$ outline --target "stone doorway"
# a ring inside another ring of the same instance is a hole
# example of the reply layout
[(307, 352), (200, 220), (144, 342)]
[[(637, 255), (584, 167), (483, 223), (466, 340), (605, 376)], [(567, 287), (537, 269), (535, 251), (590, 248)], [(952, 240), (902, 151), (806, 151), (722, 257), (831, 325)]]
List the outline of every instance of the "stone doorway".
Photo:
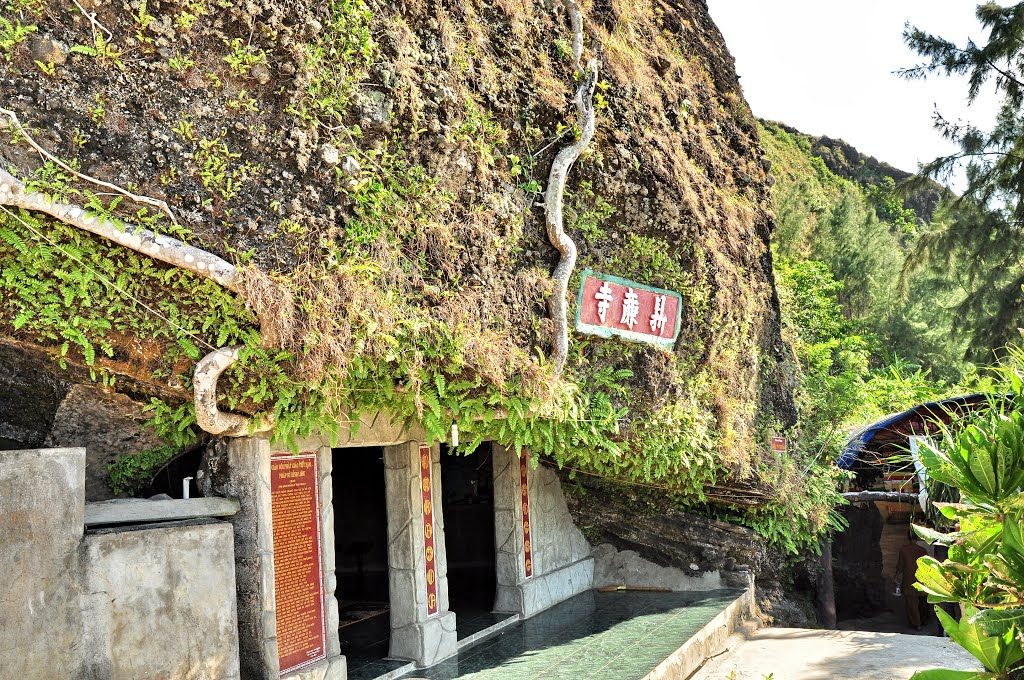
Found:
[(445, 445), (441, 446), (441, 472), (443, 516), (448, 565), (449, 609), (457, 614), (458, 625), (458, 638), (462, 639), (494, 624), (497, 618), (493, 615), (497, 582), (496, 573), (493, 461), (491, 444), (484, 444), (471, 454), (453, 453)]
[(335, 520), (334, 524), (336, 589), (335, 593), (339, 610), (339, 636), (341, 649), (351, 670), (379, 663), (388, 656), (391, 632), (388, 556), (388, 529), (384, 450), (380, 447), (332, 449), (333, 464), (332, 485)]

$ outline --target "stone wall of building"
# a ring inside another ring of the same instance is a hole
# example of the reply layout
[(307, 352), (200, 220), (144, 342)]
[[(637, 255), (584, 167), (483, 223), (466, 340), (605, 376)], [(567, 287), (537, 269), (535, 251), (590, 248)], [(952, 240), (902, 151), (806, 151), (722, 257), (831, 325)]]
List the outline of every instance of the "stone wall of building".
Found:
[(456, 629), (456, 615), (449, 610), (449, 596), (441, 485), (440, 452), (438, 445), (430, 446), (435, 564), (437, 588), (437, 612), (428, 615), (427, 596), (427, 575), (424, 536), (424, 513), (421, 501), (420, 447), (418, 443), (410, 442), (384, 448), (388, 518), (388, 561), (391, 601), (391, 653), (393, 657), (415, 660), (419, 666), (428, 666), (455, 654), (457, 650)]
[(196, 520), (85, 532), (85, 449), (0, 450), (0, 572), (5, 580), (0, 596), (0, 677), (22, 680), (132, 680), (145, 677), (208, 677), (229, 680), (239, 677), (234, 590), (234, 558), (231, 526), (221, 521)]
[(527, 473), (532, 543), (530, 553), (533, 564), (532, 576), (526, 575), (523, 517), (522, 462), (515, 452), (499, 446), (494, 446), (495, 527), (497, 578), (496, 610), (518, 613), (528, 617), (591, 588), (593, 582), (594, 564), (589, 545), (569, 513), (557, 474), (545, 467), (530, 467)]

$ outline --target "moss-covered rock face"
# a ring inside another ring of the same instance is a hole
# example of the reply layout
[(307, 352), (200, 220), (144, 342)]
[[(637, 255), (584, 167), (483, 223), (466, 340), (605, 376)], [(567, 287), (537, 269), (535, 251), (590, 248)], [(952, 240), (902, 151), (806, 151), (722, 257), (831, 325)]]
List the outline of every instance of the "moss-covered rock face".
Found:
[[(563, 463), (636, 478), (659, 479), (696, 494), (706, 484), (748, 474), (762, 431), (794, 420), (771, 272), (768, 165), (721, 36), (700, 0), (665, 3), (619, 0), (583, 3), (587, 53), (601, 61), (596, 141), (570, 174), (566, 227), (581, 248), (580, 264), (684, 294), (683, 329), (674, 352), (574, 336), (566, 374), (555, 379), (545, 359), (551, 344), (545, 303), (556, 253), (545, 238), (541, 196), (553, 155), (575, 135), (571, 97), (575, 87), (568, 18), (560, 3), (464, 3), (232, 0), (114, 2), (70, 3), (53, 0), (10, 0), (0, 24), (0, 104), (17, 113), (36, 141), (85, 173), (167, 201), (179, 222), (135, 214), (139, 206), (112, 202), (99, 188), (41, 162), (14, 130), (5, 131), (0, 162), (43, 189), (173, 234), (250, 268), (244, 300), (34, 216), (0, 213), (0, 255), (9, 274), (0, 278), (0, 335), (50, 348), (73, 363), (90, 364), (117, 390), (119, 374), (149, 382), (165, 405), (157, 407), (157, 421), (172, 430), (189, 421), (187, 410), (174, 410), (174, 394), (186, 402), (190, 365), (209, 348), (235, 342), (248, 348), (231, 376), (224, 407), (276, 413), (285, 435), (325, 424), (344, 410), (381, 408), (419, 417), (438, 435), (455, 419), (472, 436), (496, 438), (551, 453)], [(483, 415), (499, 410), (510, 416), (499, 422)]]

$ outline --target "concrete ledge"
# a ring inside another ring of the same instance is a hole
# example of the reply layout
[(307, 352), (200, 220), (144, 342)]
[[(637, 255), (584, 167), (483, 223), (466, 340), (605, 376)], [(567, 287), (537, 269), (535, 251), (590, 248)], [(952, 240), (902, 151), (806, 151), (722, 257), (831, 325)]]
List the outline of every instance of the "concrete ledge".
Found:
[(458, 650), (462, 650), (473, 646), (487, 638), (495, 635), (505, 629), (518, 623), (523, 619), (519, 614), (509, 614), (507, 618), (464, 638), (458, 640), (457, 645)]
[(496, 611), (506, 611), (521, 614), (523, 618), (528, 618), (572, 597), (590, 589), (593, 580), (594, 566), (594, 558), (589, 557), (543, 575), (537, 575), (515, 586), (499, 586), (497, 593)]
[(711, 657), (724, 651), (727, 640), (744, 620), (753, 616), (754, 588), (748, 588), (745, 592), (648, 674), (642, 680), (673, 680), (690, 677)]
[(179, 500), (118, 499), (85, 504), (84, 521), (86, 526), (117, 524), (157, 522), (208, 517), (231, 517), (239, 511), (239, 502), (235, 499), (210, 497)]

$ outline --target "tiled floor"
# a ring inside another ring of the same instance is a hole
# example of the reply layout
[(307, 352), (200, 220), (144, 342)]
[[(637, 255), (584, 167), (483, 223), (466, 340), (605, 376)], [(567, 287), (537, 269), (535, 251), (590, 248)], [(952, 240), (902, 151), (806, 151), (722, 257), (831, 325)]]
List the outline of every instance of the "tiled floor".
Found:
[(346, 656), (348, 668), (348, 679), (353, 680), (371, 680), (406, 665), (408, 661), (392, 661), (387, 659), (390, 635), (390, 618), (386, 610), (382, 613), (356, 622), (347, 623), (340, 629), (341, 653)]
[(405, 679), (452, 680), (459, 677), (477, 680), (521, 680), (529, 679), (560, 680), (637, 680), (651, 671), (739, 596), (741, 591), (719, 590), (702, 593), (615, 592), (611, 593), (587, 592), (507, 629), (498, 635), (463, 651), (456, 657), (431, 668), (410, 673)]

